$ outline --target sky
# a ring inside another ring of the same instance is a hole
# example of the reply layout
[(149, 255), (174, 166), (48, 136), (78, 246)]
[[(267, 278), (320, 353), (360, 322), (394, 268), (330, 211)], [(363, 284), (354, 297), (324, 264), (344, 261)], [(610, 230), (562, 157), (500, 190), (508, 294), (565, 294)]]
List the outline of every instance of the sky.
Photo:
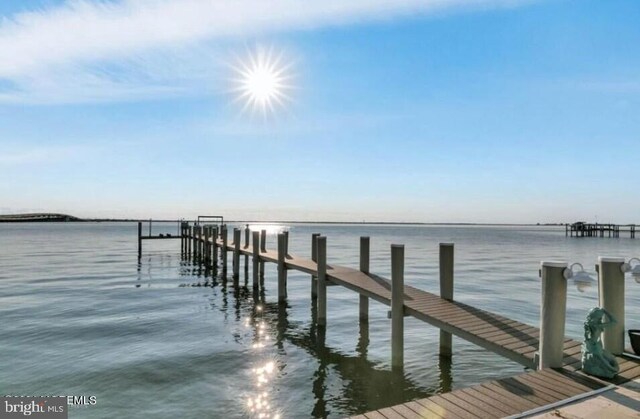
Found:
[[(432, 222), (547, 223), (582, 221), (640, 223), (640, 71), (640, 3), (636, 0), (271, 0), (73, 0), (25, 0), (0, 3), (0, 213), (59, 212), (83, 217), (190, 218), (199, 215), (222, 215), (229, 219)], [(266, 112), (247, 106), (237, 90), (240, 67), (250, 66), (251, 57), (269, 53), (283, 70), (286, 100)]]

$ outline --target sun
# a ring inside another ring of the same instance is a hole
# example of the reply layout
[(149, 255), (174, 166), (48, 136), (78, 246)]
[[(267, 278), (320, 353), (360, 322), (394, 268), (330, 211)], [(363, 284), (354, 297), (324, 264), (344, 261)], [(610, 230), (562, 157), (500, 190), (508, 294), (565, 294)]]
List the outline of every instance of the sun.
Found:
[(236, 101), (243, 103), (242, 112), (249, 110), (253, 113), (258, 113), (264, 116), (275, 113), (277, 109), (285, 107), (291, 100), (290, 93), (293, 87), (292, 85), (291, 62), (286, 62), (283, 53), (277, 53), (272, 49), (257, 48), (250, 52), (245, 60), (238, 60), (237, 64), (232, 66), (235, 74), (233, 80), (233, 91), (236, 96)]

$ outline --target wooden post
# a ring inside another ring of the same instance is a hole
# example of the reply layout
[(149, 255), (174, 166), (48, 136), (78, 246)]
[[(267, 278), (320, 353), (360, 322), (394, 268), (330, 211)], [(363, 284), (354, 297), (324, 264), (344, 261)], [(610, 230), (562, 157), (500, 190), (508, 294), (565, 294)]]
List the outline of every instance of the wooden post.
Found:
[(287, 273), (285, 264), (286, 244), (286, 237), (284, 233), (279, 233), (277, 246), (278, 254), (278, 298), (279, 302), (285, 301), (287, 297), (287, 291), (286, 287)]
[(548, 262), (542, 261), (541, 265), (542, 291), (539, 352), (539, 360), (538, 369), (551, 368), (561, 368), (563, 365), (563, 350), (565, 334), (566, 300), (567, 292), (567, 281), (564, 276), (564, 271), (567, 267), (567, 263), (563, 262)]
[(142, 222), (138, 222), (138, 260), (142, 259), (141, 258), (142, 248)]
[(202, 261), (203, 257), (203, 226), (199, 225), (198, 228), (198, 256), (200, 261)]
[(599, 257), (598, 262), (598, 269), (599, 279), (598, 283), (599, 293), (599, 305), (613, 316), (615, 322), (604, 329), (602, 337), (603, 347), (614, 355), (619, 355), (624, 352), (625, 334), (625, 274), (622, 268), (625, 261), (624, 258), (604, 257)]
[(253, 288), (256, 289), (259, 287), (259, 264), (260, 256), (259, 251), (260, 237), (260, 233), (257, 231), (252, 231), (252, 242), (253, 246), (252, 250), (253, 254), (253, 269), (252, 273), (253, 277)]
[(221, 253), (222, 259), (223, 275), (226, 275), (228, 264), (227, 246), (228, 244), (228, 232), (227, 228), (223, 224), (221, 233), (222, 235), (222, 244)]
[[(314, 233), (312, 234), (311, 257), (312, 261), (317, 262), (317, 238), (321, 235), (318, 233)], [(311, 278), (311, 298), (316, 299), (318, 294), (317, 293), (317, 277), (312, 275)]]
[(317, 271), (318, 275), (317, 284), (317, 324), (320, 326), (326, 326), (327, 320), (327, 285), (326, 278), (327, 262), (326, 241), (326, 237), (322, 236), (318, 236), (316, 240), (317, 246)]
[(200, 225), (199, 230), (199, 239), (200, 259), (202, 261), (204, 261), (205, 257), (205, 240), (204, 242), (205, 227)]
[[(366, 274), (369, 274), (370, 264), (370, 237), (361, 236), (360, 239), (360, 271)], [(369, 301), (369, 297), (360, 294), (359, 299), (359, 319), (364, 322), (368, 321)]]
[(265, 231), (264, 229), (260, 231), (260, 239), (261, 245), (260, 243), (261, 248), (261, 252), (266, 252), (266, 229)]
[(240, 228), (234, 228), (234, 233), (233, 242), (234, 246), (233, 257), (233, 278), (238, 280), (239, 276), (240, 254), (241, 232)]
[(195, 258), (199, 260), (200, 253), (199, 249), (200, 245), (199, 240), (199, 236), (200, 226), (198, 225), (194, 227), (194, 252)]
[(197, 232), (198, 226), (196, 225), (193, 226), (192, 235), (192, 240), (193, 258), (196, 259), (198, 251), (197, 234)]
[(187, 241), (186, 239), (187, 245), (187, 254), (189, 259), (191, 259), (192, 245), (192, 231), (193, 227), (192, 226), (188, 226), (187, 229)]
[(283, 232), (285, 239), (285, 256), (289, 254), (288, 250), (289, 238), (289, 231), (285, 231)]
[(404, 245), (391, 245), (391, 268), (392, 272), (391, 285), (391, 314), (392, 322), (391, 326), (392, 354), (392, 368), (403, 368), (404, 348), (403, 330), (404, 326)]
[[(449, 301), (453, 301), (454, 291), (454, 247), (453, 243), (440, 243), (439, 250), (439, 259), (440, 293), (440, 297)], [(440, 339), (439, 350), (441, 356), (452, 356), (452, 337), (451, 333), (440, 330)]]
[[(264, 229), (260, 231), (260, 252), (266, 253), (266, 229), (265, 231)], [(261, 284), (262, 286), (264, 283), (264, 278), (265, 262), (262, 260), (260, 260), (259, 265), (259, 272)]]
[(184, 227), (183, 223), (180, 223), (179, 228), (179, 232), (181, 243), (181, 254), (184, 254)]
[[(251, 231), (249, 227), (249, 224), (246, 224), (245, 229), (245, 239), (244, 248), (247, 249), (249, 248)], [(248, 272), (248, 264), (249, 256), (250, 255), (246, 254), (244, 260), (245, 273)]]
[(212, 266), (214, 270), (217, 270), (218, 256), (218, 246), (217, 242), (218, 234), (218, 228), (213, 226), (212, 231)]
[(210, 246), (209, 241), (210, 231), (210, 227), (205, 225), (204, 230), (204, 257), (205, 265), (208, 266), (210, 258)]

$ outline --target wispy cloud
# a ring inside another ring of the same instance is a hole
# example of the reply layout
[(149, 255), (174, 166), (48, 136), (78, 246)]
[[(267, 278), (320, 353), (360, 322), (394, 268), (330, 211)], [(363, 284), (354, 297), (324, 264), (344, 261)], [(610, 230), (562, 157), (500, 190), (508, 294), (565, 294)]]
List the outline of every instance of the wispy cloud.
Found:
[[(213, 64), (193, 51), (204, 48), (209, 53), (216, 40), (235, 39), (279, 31), (312, 29), (329, 25), (340, 25), (470, 8), (505, 7), (515, 6), (532, 0), (333, 0), (315, 1), (293, 0), (123, 0), (115, 3), (98, 0), (74, 0), (57, 7), (41, 9), (6, 17), (0, 23), (0, 102), (17, 102), (94, 101), (172, 95), (201, 90), (196, 87), (202, 78), (215, 79), (215, 74), (200, 71), (203, 63)], [(179, 61), (186, 56), (193, 59)]]

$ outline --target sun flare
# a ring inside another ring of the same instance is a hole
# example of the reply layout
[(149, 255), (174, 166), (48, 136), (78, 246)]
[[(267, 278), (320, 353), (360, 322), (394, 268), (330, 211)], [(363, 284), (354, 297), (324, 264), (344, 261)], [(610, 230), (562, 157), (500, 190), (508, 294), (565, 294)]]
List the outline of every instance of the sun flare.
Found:
[(264, 116), (274, 112), (279, 108), (284, 108), (291, 99), (289, 95), (292, 85), (292, 77), (290, 73), (291, 63), (286, 63), (282, 53), (275, 53), (273, 49), (266, 49), (258, 48), (248, 54), (247, 58), (232, 67), (236, 73), (233, 82), (233, 90), (237, 95), (236, 100), (243, 103), (243, 112), (250, 109), (254, 113), (259, 113)]

